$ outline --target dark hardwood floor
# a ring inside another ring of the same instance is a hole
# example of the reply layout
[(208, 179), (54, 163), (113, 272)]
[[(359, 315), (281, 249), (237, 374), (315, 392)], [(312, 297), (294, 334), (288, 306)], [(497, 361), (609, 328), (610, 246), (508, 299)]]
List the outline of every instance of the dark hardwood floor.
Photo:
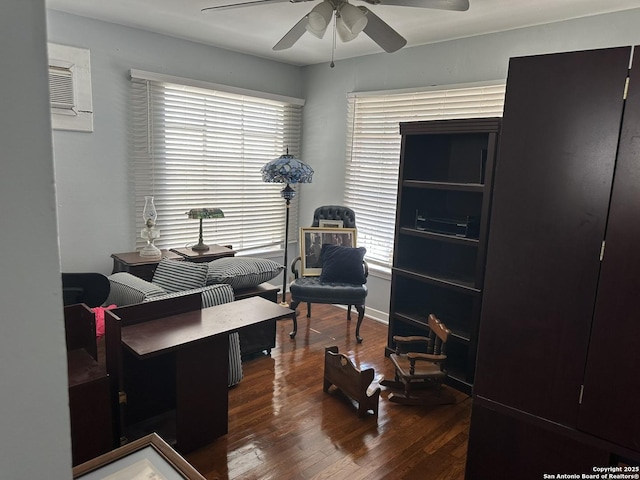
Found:
[(384, 356), (387, 331), (386, 325), (365, 318), (360, 331), (365, 341), (358, 346), (355, 337), (355, 318), (348, 324), (344, 308), (313, 304), (311, 320), (305, 317), (306, 306), (300, 306), (299, 329), (295, 340), (288, 337), (293, 322), (285, 320), (277, 324), (277, 345), (270, 357), (264, 356), (243, 363), (244, 379), (229, 391), (229, 433), (211, 444), (186, 456), (187, 460), (209, 480), (254, 479), (394, 479), (463, 480), (471, 405), (471, 398), (454, 390), (457, 400), (455, 405), (428, 407), (391, 404), (387, 399), (388, 391), (383, 387), (377, 420), (373, 415), (358, 419), (355, 405), (338, 391), (323, 392), (324, 347), (337, 345), (341, 353), (347, 353), (359, 368), (374, 368), (377, 376), (393, 377), (393, 371), (390, 360)]

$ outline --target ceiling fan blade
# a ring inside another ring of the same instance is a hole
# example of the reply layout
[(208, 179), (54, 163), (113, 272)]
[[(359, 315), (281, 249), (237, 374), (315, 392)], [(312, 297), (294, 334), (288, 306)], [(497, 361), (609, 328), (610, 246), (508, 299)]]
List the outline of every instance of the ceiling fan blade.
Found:
[(308, 24), (308, 15), (305, 15), (302, 19), (293, 26), (272, 49), (276, 51), (287, 49), (291, 47), (300, 39), (303, 34), (307, 31), (306, 28)]
[(469, 8), (469, 0), (363, 0), (366, 2), (373, 5), (382, 4), (380, 5), (399, 6), (404, 6), (420, 8), (440, 9), (444, 10), (463, 11), (467, 11)]
[(367, 23), (363, 31), (367, 35), (376, 43), (387, 52), (390, 53), (397, 51), (406, 45), (407, 41), (385, 22), (365, 7), (358, 7), (367, 15)]
[(207, 7), (201, 9), (202, 12), (208, 11), (219, 10), (223, 10), (243, 7), (261, 5), (268, 4), (289, 2), (290, 3), (298, 3), (306, 1), (313, 1), (311, 0), (251, 0), (247, 1), (222, 5)]

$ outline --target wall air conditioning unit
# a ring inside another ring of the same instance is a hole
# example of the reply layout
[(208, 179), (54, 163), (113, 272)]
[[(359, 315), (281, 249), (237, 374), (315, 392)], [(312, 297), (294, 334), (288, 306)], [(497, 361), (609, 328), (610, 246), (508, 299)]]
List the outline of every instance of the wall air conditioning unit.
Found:
[(73, 80), (73, 73), (70, 67), (49, 64), (49, 79), (50, 97), (52, 113), (74, 115), (78, 114), (76, 106)]
[(49, 43), (48, 47), (49, 55), (49, 82), (52, 122), (52, 129), (93, 132), (93, 117), (89, 50)]

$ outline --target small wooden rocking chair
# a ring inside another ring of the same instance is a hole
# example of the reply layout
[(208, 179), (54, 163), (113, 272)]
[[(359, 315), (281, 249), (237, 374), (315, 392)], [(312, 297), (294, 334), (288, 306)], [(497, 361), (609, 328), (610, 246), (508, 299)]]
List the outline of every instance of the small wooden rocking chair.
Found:
[(445, 361), (447, 357), (445, 351), (446, 343), (451, 332), (431, 313), (428, 319), (430, 331), (428, 337), (420, 336), (394, 336), (393, 339), (396, 344), (396, 352), (389, 356), (395, 367), (395, 381), (384, 380), (379, 383), (389, 388), (403, 389), (405, 393), (391, 393), (388, 397), (389, 401), (397, 403), (413, 405), (438, 405), (454, 403), (456, 399), (442, 388), (442, 384), (447, 375), (445, 367)]

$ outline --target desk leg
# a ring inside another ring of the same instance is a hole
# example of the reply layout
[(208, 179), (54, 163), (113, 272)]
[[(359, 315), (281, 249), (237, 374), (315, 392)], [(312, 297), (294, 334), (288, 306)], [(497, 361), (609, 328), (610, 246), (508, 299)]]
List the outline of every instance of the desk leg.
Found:
[(219, 335), (208, 340), (199, 342), (178, 350), (176, 354), (177, 369), (176, 376), (177, 391), (176, 418), (176, 437), (177, 449), (184, 453), (192, 451), (209, 443), (228, 432), (228, 356), (229, 344), (227, 335)]

